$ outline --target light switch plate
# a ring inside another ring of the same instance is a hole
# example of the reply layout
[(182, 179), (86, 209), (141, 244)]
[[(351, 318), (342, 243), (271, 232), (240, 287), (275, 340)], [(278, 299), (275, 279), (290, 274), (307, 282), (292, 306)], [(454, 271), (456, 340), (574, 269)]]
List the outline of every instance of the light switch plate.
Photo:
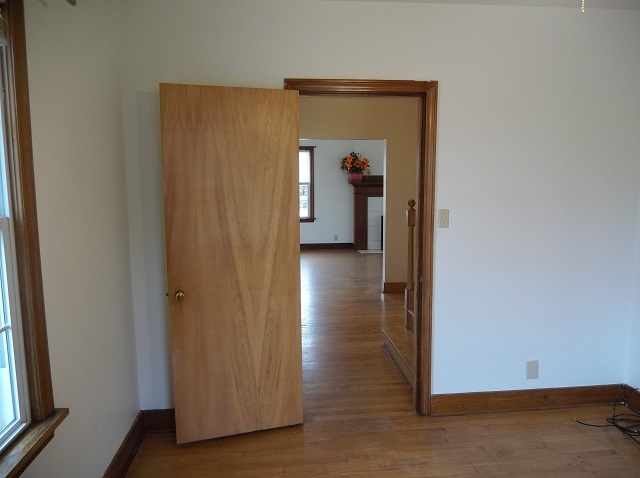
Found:
[(537, 379), (539, 376), (539, 369), (538, 360), (534, 360), (530, 361), (526, 361), (526, 379)]
[(438, 209), (438, 228), (448, 228), (449, 226), (449, 209)]

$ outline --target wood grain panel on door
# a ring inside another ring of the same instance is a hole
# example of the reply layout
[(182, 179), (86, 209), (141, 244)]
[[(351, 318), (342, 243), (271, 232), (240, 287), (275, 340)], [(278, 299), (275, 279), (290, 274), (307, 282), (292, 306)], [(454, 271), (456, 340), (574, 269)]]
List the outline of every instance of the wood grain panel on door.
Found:
[[(302, 380), (300, 306), (298, 193), (298, 94), (292, 91), (188, 85), (160, 84), (165, 225), (173, 379), (178, 444), (186, 442), (302, 423)], [(184, 300), (175, 299), (177, 291), (184, 291)]]

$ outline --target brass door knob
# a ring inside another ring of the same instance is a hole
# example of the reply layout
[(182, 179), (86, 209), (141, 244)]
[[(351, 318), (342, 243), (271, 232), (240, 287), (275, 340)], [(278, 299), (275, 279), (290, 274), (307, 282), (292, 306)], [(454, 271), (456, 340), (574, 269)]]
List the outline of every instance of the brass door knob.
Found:
[(180, 290), (178, 290), (175, 294), (174, 298), (175, 296), (176, 301), (180, 302), (184, 300), (185, 299), (185, 295), (184, 291)]

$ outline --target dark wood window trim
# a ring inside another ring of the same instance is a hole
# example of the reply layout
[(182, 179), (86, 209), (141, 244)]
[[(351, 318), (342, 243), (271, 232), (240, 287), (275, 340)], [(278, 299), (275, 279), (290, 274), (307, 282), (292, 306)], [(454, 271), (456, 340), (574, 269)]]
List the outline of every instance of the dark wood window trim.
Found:
[(300, 146), (299, 149), (300, 151), (304, 150), (309, 152), (310, 162), (310, 183), (309, 206), (309, 218), (300, 218), (300, 223), (309, 223), (315, 221), (314, 198), (315, 194), (314, 175), (314, 146)]
[(418, 236), (417, 276), (421, 279), (416, 285), (416, 317), (414, 339), (414, 403), (417, 413), (430, 416), (432, 407), (431, 376), (432, 334), (432, 306), (433, 252), (435, 209), (435, 175), (438, 83), (434, 81), (334, 79), (296, 79), (288, 78), (284, 80), (284, 89), (298, 91), (301, 96), (407, 96), (421, 98), (421, 107), (419, 125), (421, 136), (418, 177), (419, 183), (416, 232)]
[(55, 429), (68, 413), (66, 409), (55, 410), (49, 359), (39, 243), (29, 104), (25, 29), (23, 0), (8, 0), (1, 5), (7, 35), (5, 91), (6, 113), (13, 126), (7, 141), (12, 154), (8, 155), (8, 169), (7, 173), (12, 204), (19, 289), (30, 405), (31, 424), (0, 456), (0, 476), (18, 476), (52, 437)]
[(49, 442), (53, 438), (55, 430), (59, 425), (68, 415), (68, 409), (56, 409), (53, 415), (44, 420), (34, 424), (27, 429), (20, 437), (17, 441), (4, 452), (0, 461), (0, 477), (17, 477), (21, 474)]

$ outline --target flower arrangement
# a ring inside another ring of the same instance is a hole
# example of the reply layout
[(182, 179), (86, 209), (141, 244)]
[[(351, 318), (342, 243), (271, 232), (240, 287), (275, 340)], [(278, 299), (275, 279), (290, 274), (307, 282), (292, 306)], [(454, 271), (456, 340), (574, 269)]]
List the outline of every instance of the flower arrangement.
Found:
[(362, 157), (359, 153), (351, 152), (349, 155), (341, 159), (340, 169), (344, 170), (348, 172), (368, 172), (369, 168), (369, 161), (366, 157)]

